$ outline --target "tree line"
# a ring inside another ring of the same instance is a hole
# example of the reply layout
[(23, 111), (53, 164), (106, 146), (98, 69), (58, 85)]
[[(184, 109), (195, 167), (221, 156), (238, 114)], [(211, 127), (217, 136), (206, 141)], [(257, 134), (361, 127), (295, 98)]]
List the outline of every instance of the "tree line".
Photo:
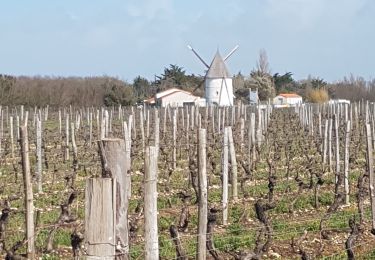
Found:
[[(156, 93), (172, 87), (190, 91), (195, 95), (204, 96), (204, 76), (191, 74), (187, 74), (183, 68), (172, 63), (159, 75), (152, 81), (138, 75), (131, 83), (110, 76), (82, 77), (46, 77), (36, 76), (32, 77), (22, 76), (0, 75), (0, 100), (2, 105), (15, 105), (42, 106), (46, 105), (59, 106), (73, 105), (78, 106), (90, 106), (135, 105), (152, 96)], [(368, 81), (361, 77), (350, 76), (336, 82), (328, 82), (321, 78), (308, 77), (307, 79), (296, 81), (292, 72), (280, 73), (271, 73), (266, 52), (261, 50), (256, 66), (248, 75), (244, 75), (240, 72), (234, 75), (233, 84), (236, 100), (248, 101), (249, 89), (258, 90), (260, 100), (267, 100), (280, 93), (296, 93), (302, 96), (306, 102), (318, 103), (327, 102), (330, 98), (337, 99), (348, 99), (354, 101), (365, 99), (375, 102), (375, 79)]]

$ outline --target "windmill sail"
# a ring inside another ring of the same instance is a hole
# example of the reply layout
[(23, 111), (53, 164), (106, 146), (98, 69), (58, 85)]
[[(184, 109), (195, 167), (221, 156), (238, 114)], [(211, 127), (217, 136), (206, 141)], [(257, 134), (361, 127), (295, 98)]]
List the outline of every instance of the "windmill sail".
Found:
[(194, 49), (189, 45), (187, 47), (191, 50), (202, 63), (208, 68), (209, 68), (208, 64), (204, 61)]
[(188, 46), (190, 50), (192, 50), (195, 55), (208, 69), (204, 78), (205, 92), (205, 97), (207, 105), (233, 106), (234, 102), (233, 101), (234, 97), (233, 92), (233, 84), (232, 77), (225, 63), (225, 62), (238, 48), (238, 44), (223, 59), (218, 50), (217, 51), (210, 65), (210, 66), (203, 60), (191, 46)]

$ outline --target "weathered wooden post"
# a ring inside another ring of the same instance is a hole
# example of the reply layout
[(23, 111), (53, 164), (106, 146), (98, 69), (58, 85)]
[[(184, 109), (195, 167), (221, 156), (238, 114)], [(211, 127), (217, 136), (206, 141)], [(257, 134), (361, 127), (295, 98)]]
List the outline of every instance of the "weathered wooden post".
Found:
[(37, 168), (37, 179), (38, 193), (41, 193), (42, 191), (42, 129), (41, 118), (37, 117), (36, 122), (37, 127), (36, 132), (36, 148)]
[(34, 224), (34, 216), (33, 195), (30, 170), (29, 153), (28, 135), (27, 130), (27, 126), (26, 124), (20, 128), (21, 148), (21, 153), (23, 174), (24, 186), (25, 199), (24, 199), (26, 211), (25, 213), (26, 223), (26, 228), (27, 250), (27, 259), (34, 259), (35, 253), (35, 247)]
[(372, 223), (372, 228), (371, 232), (375, 235), (375, 181), (373, 167), (373, 154), (372, 139), (371, 128), (370, 124), (366, 123), (367, 147), (367, 164), (369, 179), (370, 202), (371, 203)]
[(325, 168), (327, 161), (327, 151), (328, 135), (328, 120), (326, 119), (325, 121), (324, 128), (323, 151), (323, 159), (322, 157), (323, 170), (325, 170)]
[(100, 140), (104, 139), (106, 135), (105, 130), (106, 129), (105, 122), (104, 114), (103, 109), (101, 115), (100, 128)]
[(335, 133), (336, 145), (335, 149), (336, 149), (335, 155), (336, 165), (336, 175), (335, 182), (337, 182), (338, 177), (340, 173), (340, 151), (339, 134), (339, 119), (337, 115), (334, 115), (335, 129)]
[(76, 172), (78, 169), (78, 162), (77, 164), (78, 152), (75, 137), (75, 127), (74, 123), (71, 123), (71, 138), (73, 154), (73, 163), (74, 171)]
[(329, 167), (329, 171), (332, 172), (333, 165), (332, 156), (332, 118), (330, 118), (329, 120), (328, 133), (328, 159)]
[(66, 115), (66, 116), (65, 135), (66, 142), (65, 145), (65, 160), (68, 161), (69, 159), (69, 114)]
[(116, 234), (115, 230), (116, 222), (116, 180), (111, 178), (95, 178), (86, 180), (85, 203), (85, 245), (87, 254), (86, 259), (89, 260), (99, 260), (97, 259), (111, 260), (115, 259), (116, 239)]
[(59, 126), (59, 131), (60, 137), (61, 139), (62, 127), (62, 118), (61, 111), (59, 108), (58, 114)]
[(206, 129), (199, 129), (198, 136), (198, 142), (199, 140), (198, 149), (198, 178), (199, 192), (198, 227), (198, 233), (197, 256), (197, 260), (206, 260), (206, 247), (207, 225), (207, 218), (208, 214), (207, 203), (208, 192), (207, 187), (206, 161)]
[(101, 136), (101, 129), (100, 116), (100, 112), (98, 108), (96, 111), (96, 126), (97, 134), (97, 138), (98, 140)]
[(227, 225), (228, 219), (228, 127), (224, 128), (223, 142), (222, 163), (222, 198), (223, 218), (223, 225)]
[(155, 260), (159, 259), (158, 232), (158, 227), (157, 222), (158, 220), (157, 209), (157, 161), (158, 159), (156, 147), (152, 146), (146, 147), (145, 156), (145, 166), (144, 195), (144, 201), (145, 223), (145, 260)]
[(177, 131), (177, 123), (176, 110), (174, 110), (173, 119), (173, 135), (172, 133), (173, 141), (173, 159), (172, 157), (173, 163), (173, 170), (177, 169), (176, 168), (176, 159), (177, 161), (176, 154), (176, 147)]
[(259, 105), (258, 106), (258, 119), (257, 136), (257, 145), (259, 149), (262, 143), (262, 112)]
[(251, 165), (256, 161), (256, 151), (255, 146), (256, 148), (256, 139), (255, 128), (256, 120), (255, 113), (251, 113), (250, 123), (251, 139), (251, 143), (249, 149), (251, 149), (251, 163), (249, 163), (250, 170), (251, 169), (252, 169)]
[(150, 136), (150, 111), (151, 110), (147, 109), (146, 125), (146, 139), (148, 140)]
[(159, 134), (160, 136), (160, 122), (158, 110), (156, 108), (155, 112), (154, 117), (155, 115), (154, 122), (154, 130), (155, 142), (155, 146), (157, 150), (158, 155), (159, 155), (159, 151), (160, 139)]
[(16, 134), (17, 140), (20, 139), (20, 118), (17, 114), (16, 119), (16, 130), (17, 136)]
[(233, 138), (232, 128), (230, 126), (228, 129), (229, 153), (230, 152), (231, 172), (232, 172), (231, 177), (232, 177), (231, 181), (232, 185), (232, 192), (233, 200), (235, 200), (235, 202), (238, 198), (237, 179), (237, 164), (235, 148)]
[(345, 142), (345, 146), (344, 165), (344, 174), (345, 182), (344, 180), (345, 198), (345, 202), (348, 206), (350, 204), (349, 195), (349, 154), (350, 136), (351, 122), (349, 121), (348, 120), (346, 125)]
[[(104, 113), (104, 138), (102, 135), (102, 139), (107, 138), (109, 135), (109, 114), (108, 110), (105, 110)], [(102, 134), (103, 136), (103, 133)]]
[(93, 116), (92, 112), (89, 112), (88, 121), (89, 119), (89, 145), (91, 148), (93, 136), (93, 126), (92, 122), (93, 120)]
[(14, 156), (14, 138), (13, 121), (13, 116), (10, 116), (9, 119), (9, 125), (10, 123), (9, 128), (10, 139), (11, 153), (11, 157), (12, 159), (16, 158)]
[(144, 122), (143, 113), (142, 108), (139, 112), (140, 120), (139, 118), (140, 126), (141, 133), (142, 143), (142, 154), (144, 153), (145, 149), (145, 139)]
[(108, 138), (98, 141), (102, 166), (102, 177), (110, 177), (115, 179), (116, 191), (115, 203), (116, 213), (115, 228), (116, 234), (116, 238), (115, 242), (117, 259), (128, 259), (129, 248), (128, 227), (128, 206), (129, 194), (128, 192), (130, 183), (127, 181), (130, 167), (129, 159), (126, 155), (126, 150), (125, 141), (122, 139), (106, 139)]
[(23, 121), (24, 117), (24, 105), (21, 105), (20, 108), (20, 117), (21, 123)]
[[(124, 121), (123, 124), (124, 131), (125, 149), (126, 157), (128, 162), (129, 168), (130, 170), (131, 168), (131, 129), (130, 125), (129, 128), (126, 123), (126, 121)], [(126, 175), (126, 180), (128, 184), (128, 197), (130, 200), (131, 194), (131, 174), (130, 176), (131, 171), (128, 170), (129, 174)]]

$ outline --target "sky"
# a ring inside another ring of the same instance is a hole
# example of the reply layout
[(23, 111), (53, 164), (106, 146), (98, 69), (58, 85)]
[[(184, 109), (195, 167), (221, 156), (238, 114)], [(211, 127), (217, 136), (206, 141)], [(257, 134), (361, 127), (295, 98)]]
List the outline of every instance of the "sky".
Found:
[(170, 0), (18, 0), (8, 1), (2, 0), (0, 4), (0, 74), (54, 76), (114, 76), (131, 83), (138, 74), (152, 81), (156, 75), (160, 75), (169, 64), (176, 64), (184, 68), (188, 74), (204, 75), (205, 68), (187, 47), (189, 43), (209, 64), (217, 49), (224, 56), (238, 43), (239, 49), (226, 61), (231, 74), (241, 73), (247, 75), (254, 69), (261, 48), (267, 52), (271, 73), (281, 73), (292, 72), (296, 80), (303, 79), (309, 76), (322, 78), (330, 82), (339, 80), (352, 74), (369, 80), (375, 78), (375, 0), (369, 0)]

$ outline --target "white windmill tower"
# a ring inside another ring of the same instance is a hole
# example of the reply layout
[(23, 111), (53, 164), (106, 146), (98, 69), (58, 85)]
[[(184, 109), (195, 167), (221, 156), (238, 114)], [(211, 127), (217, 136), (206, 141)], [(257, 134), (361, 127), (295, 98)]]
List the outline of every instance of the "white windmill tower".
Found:
[(219, 51), (217, 51), (210, 65), (210, 67), (189, 44), (188, 47), (208, 69), (205, 76), (204, 80), (205, 84), (205, 96), (207, 105), (232, 106), (234, 103), (233, 99), (234, 99), (232, 78), (226, 65), (225, 66), (225, 61), (238, 49), (238, 45), (234, 47), (224, 59), (220, 55)]

